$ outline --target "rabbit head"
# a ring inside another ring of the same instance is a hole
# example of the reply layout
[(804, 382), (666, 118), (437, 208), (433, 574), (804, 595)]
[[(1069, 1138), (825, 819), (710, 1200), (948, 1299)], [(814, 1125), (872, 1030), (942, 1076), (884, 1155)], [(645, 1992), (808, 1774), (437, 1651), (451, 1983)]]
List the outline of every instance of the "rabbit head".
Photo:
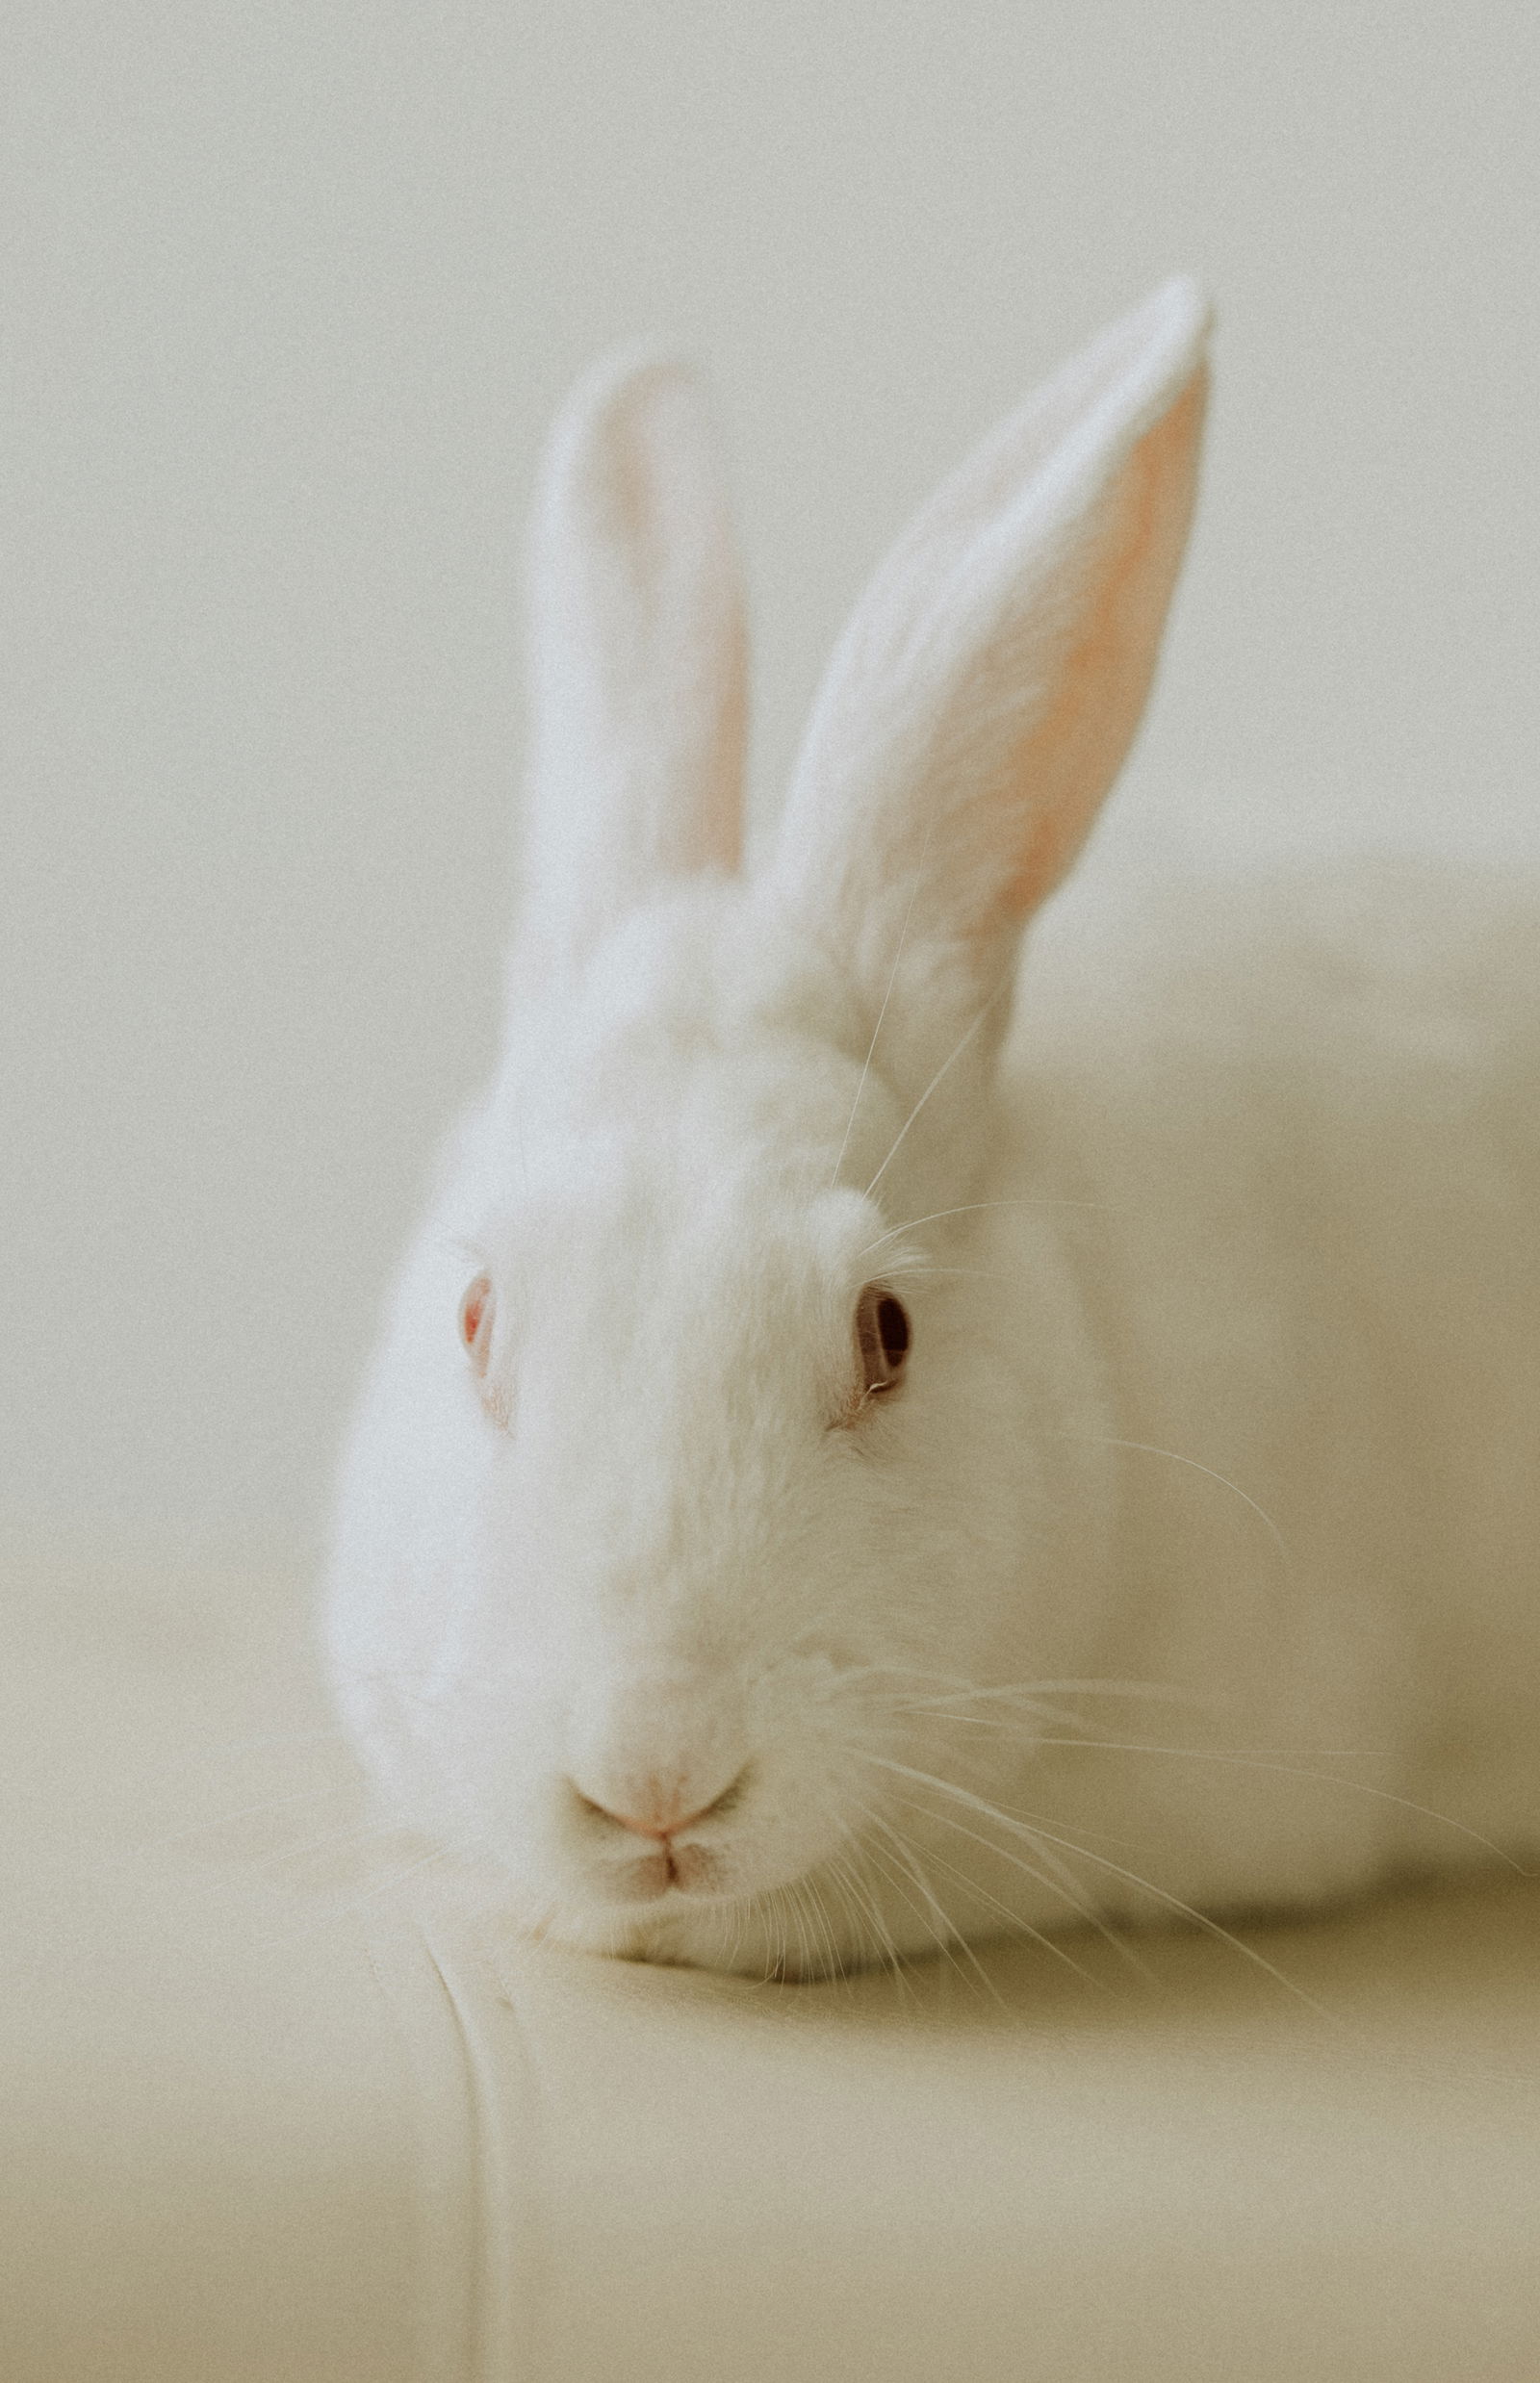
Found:
[(841, 1958), (872, 1935), (882, 1888), (860, 1865), (881, 1806), (872, 1761), (918, 1745), (916, 1678), (987, 1670), (1022, 1612), (1067, 1649), (1091, 1590), (1102, 1492), (1087, 1464), (1066, 1470), (1058, 1422), (1095, 1395), (1070, 1284), (1044, 1248), (1029, 1347), (946, 1239), (995, 1184), (1003, 1129), (995, 1074), (1020, 927), (1071, 864), (1142, 713), (1190, 514), (1204, 390), (1205, 311), (1190, 284), (1172, 283), (1060, 373), (945, 485), (879, 571), (832, 658), (774, 843), (752, 870), (740, 861), (744, 639), (726, 510), (698, 389), (680, 368), (649, 358), (611, 365), (578, 391), (558, 423), (538, 491), (531, 567), (532, 740), (504, 1048), (494, 1085), (452, 1140), (358, 1418), (344, 1482), (329, 1612), (332, 1665), (345, 1717), (396, 1808), (497, 1876), (517, 1917), (593, 1946), (760, 1967), (785, 1956), (788, 1903), (819, 1873), (842, 1879)]

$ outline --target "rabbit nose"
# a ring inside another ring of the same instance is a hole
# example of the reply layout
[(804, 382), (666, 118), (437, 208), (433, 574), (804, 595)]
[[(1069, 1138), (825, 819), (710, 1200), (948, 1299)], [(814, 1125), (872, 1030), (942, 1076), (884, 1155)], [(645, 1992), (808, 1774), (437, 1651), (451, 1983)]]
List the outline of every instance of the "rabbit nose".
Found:
[(693, 1662), (667, 1664), (655, 1657), (649, 1661), (632, 1658), (591, 1679), (575, 1699), (560, 1770), (591, 1824), (594, 1813), (640, 1837), (662, 1841), (707, 1817), (722, 1814), (742, 1786), (749, 1765), (748, 1721), (732, 1682)]
[(713, 1796), (702, 1803), (687, 1799), (680, 1784), (651, 1779), (637, 1783), (636, 1790), (612, 1804), (587, 1793), (576, 1780), (569, 1781), (578, 1801), (589, 1810), (633, 1833), (662, 1841), (710, 1816), (724, 1815), (742, 1791), (749, 1766), (744, 1766)]

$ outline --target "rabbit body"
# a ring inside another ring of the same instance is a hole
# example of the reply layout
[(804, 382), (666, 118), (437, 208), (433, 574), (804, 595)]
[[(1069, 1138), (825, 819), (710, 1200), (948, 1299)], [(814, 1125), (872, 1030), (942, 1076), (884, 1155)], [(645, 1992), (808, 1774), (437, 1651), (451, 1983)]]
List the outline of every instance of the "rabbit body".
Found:
[(345, 1461), (327, 1612), (336, 1694), (389, 1808), (484, 1875), (517, 1922), (599, 1950), (791, 1976), (1013, 1929), (1314, 1905), (1400, 1871), (1521, 1858), (1540, 1841), (1536, 1448), (1540, 1446), (1540, 950), (1533, 899), (1495, 877), (1377, 858), (1065, 892), (1015, 945), (1070, 863), (1138, 720), (1186, 527), (1201, 409), (1204, 312), (1180, 283), (1098, 342), (963, 467), (884, 567), (835, 655), (774, 848), (747, 872), (737, 858), (740, 642), (718, 494), (689, 382), (647, 362), (613, 370), (576, 397), (547, 464), (534, 552), (535, 739), (504, 1053), (493, 1087), (456, 1130), (396, 1294)]
[[(1138, 922), (1116, 912), (1101, 939), (1069, 897), (1024, 970), (1014, 1089), (1022, 1144), (1091, 1208), (1065, 1212), (1118, 1452), (1113, 1626), (1086, 1675), (1165, 1681), (1208, 1704), (1201, 1731), (1178, 1704), (1116, 1733), (1257, 1762), (1064, 1751), (1058, 1807), (1132, 1843), (1185, 1846), (1186, 1880), (1164, 1865), (1160, 1883), (1204, 1909), (1305, 1905), (1395, 1872), (1527, 1855), (1540, 1840), (1535, 1697), (1540, 1675), (1533, 1450), (1540, 1431), (1540, 1268), (1531, 1220), (1540, 1178), (1540, 1115), (1530, 1091), (1540, 1061), (1540, 940), (1534, 893), (1484, 871), (1375, 854), (1170, 888)], [(1090, 1737), (1114, 1735), (1103, 1707)]]

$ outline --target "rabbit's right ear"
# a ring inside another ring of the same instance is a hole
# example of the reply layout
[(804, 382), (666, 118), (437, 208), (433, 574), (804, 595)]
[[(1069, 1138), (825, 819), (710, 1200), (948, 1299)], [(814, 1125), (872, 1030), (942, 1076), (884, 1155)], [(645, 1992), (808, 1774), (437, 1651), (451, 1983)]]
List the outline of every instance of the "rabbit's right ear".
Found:
[(541, 970), (579, 957), (628, 908), (665, 883), (703, 868), (734, 869), (739, 858), (745, 712), (744, 629), (740, 585), (724, 481), (703, 395), (689, 368), (668, 358), (628, 352), (604, 361), (575, 390), (554, 423), (538, 482), (530, 538), (528, 602), (530, 729), (515, 961)]
[(1207, 308), (1191, 281), (1177, 280), (1102, 335), (1011, 419), (948, 480), (880, 568), (836, 648), (804, 744), (772, 865), (769, 889), (851, 966), (874, 1012), (896, 987), (889, 1027), (924, 1040), (978, 1008), (1008, 977), (1018, 929), (1068, 868), (1122, 760), (1142, 711), (1190, 518), (1204, 401)]

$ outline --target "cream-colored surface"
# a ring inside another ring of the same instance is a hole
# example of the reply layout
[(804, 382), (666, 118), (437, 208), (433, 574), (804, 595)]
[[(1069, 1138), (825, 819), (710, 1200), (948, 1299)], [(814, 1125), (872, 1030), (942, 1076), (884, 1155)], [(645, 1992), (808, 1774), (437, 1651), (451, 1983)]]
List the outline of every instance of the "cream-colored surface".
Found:
[(325, 1780), (316, 1742), (263, 1743), (266, 1733), (318, 1726), (288, 1648), (295, 1608), (262, 1583), (208, 1576), (174, 1580), (78, 1559), (67, 1571), (21, 1556), (8, 1564), (0, 1596), (0, 1808), (4, 1814), (0, 2052), (0, 2376), (18, 2383), (393, 2383), (417, 2374), (403, 2338), (416, 2286), (414, 2120), (388, 2011), (360, 1931), (295, 1891), (275, 1824), (298, 1813), (293, 1842), (339, 1826), (334, 1796), (210, 1828), (209, 1821)]
[(312, 1684), (302, 1601), (274, 1582), (45, 1559), (35, 1548), (8, 1565), (4, 1608), (5, 2010), (0, 2016), (0, 2373), (11, 2383), (757, 2383), (757, 2378), (1051, 2378), (1088, 2383), (1526, 2383), (1540, 2368), (1540, 1887), (1523, 1883), (1406, 1895), (1343, 1920), (1245, 1935), (1295, 1992), (1220, 1942), (1178, 1935), (1143, 1942), (1144, 1982), (1095, 1940), (1064, 1946), (1087, 1975), (1030, 1946), (842, 1986), (787, 1989), (589, 1960), (515, 1943), (406, 1871), (405, 1848), (356, 1868), (354, 1795)]

